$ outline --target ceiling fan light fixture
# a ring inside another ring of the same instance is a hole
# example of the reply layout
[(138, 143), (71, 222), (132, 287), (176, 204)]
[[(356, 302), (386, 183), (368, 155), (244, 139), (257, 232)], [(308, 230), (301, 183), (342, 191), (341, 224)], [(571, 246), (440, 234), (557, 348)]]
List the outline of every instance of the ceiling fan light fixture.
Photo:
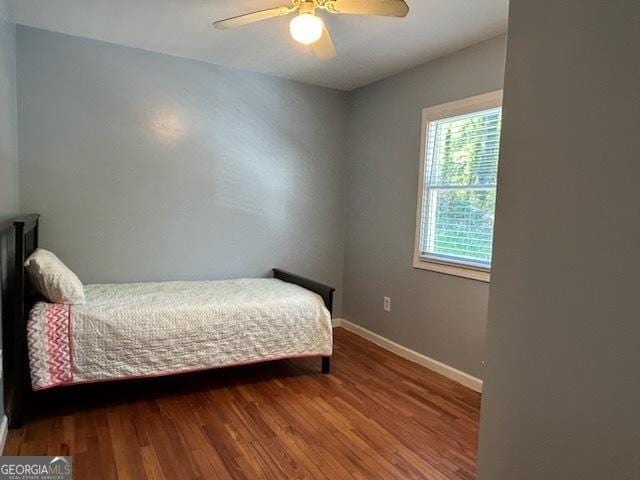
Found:
[(319, 9), (334, 14), (370, 15), (392, 17), (405, 17), (409, 12), (409, 7), (405, 0), (289, 0), (289, 6), (274, 7), (224, 19), (214, 22), (215, 28), (222, 30), (239, 27), (253, 23), (298, 12), (298, 16), (294, 17), (290, 23), (290, 33), (294, 40), (305, 45), (312, 45), (312, 49), (317, 59), (328, 60), (336, 57), (336, 50), (329, 32), (322, 19), (314, 14)]
[(321, 18), (311, 13), (301, 13), (301, 14), (293, 18), (290, 23), (290, 32), (293, 39), (302, 44), (306, 45), (310, 45), (316, 42), (321, 38), (324, 28), (324, 24)]

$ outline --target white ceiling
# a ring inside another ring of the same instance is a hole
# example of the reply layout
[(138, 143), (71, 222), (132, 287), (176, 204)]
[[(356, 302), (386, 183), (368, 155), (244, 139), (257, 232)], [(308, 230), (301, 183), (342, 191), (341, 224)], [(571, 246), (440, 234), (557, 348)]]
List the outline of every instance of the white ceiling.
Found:
[(325, 19), (338, 51), (336, 59), (325, 61), (316, 59), (308, 48), (294, 42), (288, 33), (289, 17), (276, 18), (233, 30), (219, 31), (210, 26), (214, 20), (271, 7), (288, 4), (288, 0), (13, 0), (12, 13), (16, 23), (153, 51), (279, 76), (313, 84), (347, 90), (356, 88), (438, 57), (503, 33), (506, 29), (508, 0), (406, 0), (412, 10), (406, 19), (322, 14)]

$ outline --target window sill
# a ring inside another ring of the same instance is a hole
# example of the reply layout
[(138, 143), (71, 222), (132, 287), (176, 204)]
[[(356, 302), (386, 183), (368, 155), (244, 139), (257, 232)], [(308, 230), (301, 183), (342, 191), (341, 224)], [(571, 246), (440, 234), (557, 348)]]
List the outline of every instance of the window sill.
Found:
[(487, 271), (461, 265), (450, 264), (426, 260), (421, 258), (415, 258), (412, 266), (419, 269), (428, 270), (436, 272), (470, 279), (490, 283), (490, 271)]

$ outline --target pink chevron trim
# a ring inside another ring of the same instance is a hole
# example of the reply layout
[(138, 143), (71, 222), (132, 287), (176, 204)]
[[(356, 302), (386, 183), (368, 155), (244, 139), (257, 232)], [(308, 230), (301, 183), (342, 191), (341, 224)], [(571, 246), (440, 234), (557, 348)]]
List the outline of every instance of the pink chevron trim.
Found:
[(49, 383), (55, 385), (72, 381), (72, 368), (70, 338), (70, 305), (48, 304), (45, 310), (45, 323), (44, 327), (46, 342), (46, 367), (48, 371), (49, 379)]

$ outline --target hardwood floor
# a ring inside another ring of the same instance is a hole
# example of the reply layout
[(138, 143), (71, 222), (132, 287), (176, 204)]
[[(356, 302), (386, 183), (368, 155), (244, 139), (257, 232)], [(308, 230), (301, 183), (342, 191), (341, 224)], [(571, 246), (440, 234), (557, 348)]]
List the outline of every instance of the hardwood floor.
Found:
[(226, 369), (169, 378), (74, 387), (36, 395), (40, 413), (23, 428), (10, 431), (4, 455), (73, 455), (75, 480), (108, 478), (209, 479), (349, 478), (366, 479), (419, 478), (433, 480), (474, 478), (480, 395), (437, 374), (390, 353), (340, 328), (335, 330), (335, 348), (331, 375), (320, 375), (320, 359), (288, 361)]

